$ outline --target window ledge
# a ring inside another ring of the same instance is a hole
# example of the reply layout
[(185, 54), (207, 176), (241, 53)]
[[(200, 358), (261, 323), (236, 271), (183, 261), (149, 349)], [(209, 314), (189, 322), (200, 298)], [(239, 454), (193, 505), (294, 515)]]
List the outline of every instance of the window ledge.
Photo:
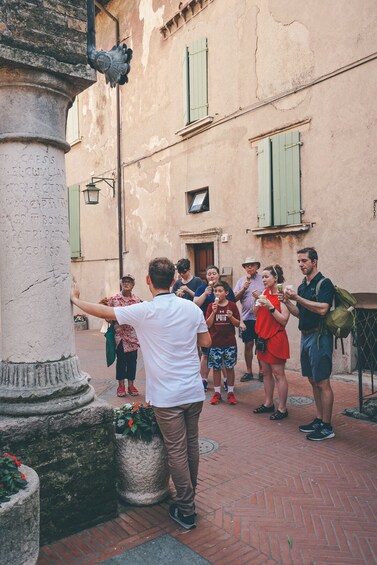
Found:
[(84, 261), (84, 257), (82, 256), (78, 256), (80, 257), (71, 257), (71, 261), (74, 262), (79, 262)]
[(80, 143), (81, 143), (82, 139), (82, 137), (78, 137), (80, 138), (77, 138), (73, 140), (68, 142), (70, 145), (72, 147)]
[(302, 223), (300, 224), (295, 224), (286, 226), (274, 227), (258, 228), (245, 230), (248, 232), (252, 232), (256, 236), (274, 235), (278, 234), (295, 233), (305, 232), (309, 231), (313, 224), (307, 223)]
[(193, 132), (196, 132), (206, 128), (206, 126), (207, 126), (213, 122), (214, 118), (213, 116), (206, 116), (206, 117), (189, 124), (183, 128), (182, 128), (174, 133), (177, 135), (179, 135), (183, 137)]

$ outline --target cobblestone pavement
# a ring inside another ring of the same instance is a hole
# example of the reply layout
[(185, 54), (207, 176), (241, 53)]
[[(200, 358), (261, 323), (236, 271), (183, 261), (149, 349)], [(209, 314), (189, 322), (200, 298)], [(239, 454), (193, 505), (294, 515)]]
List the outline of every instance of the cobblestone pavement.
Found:
[[(334, 378), (335, 405), (333, 421), (336, 437), (322, 442), (310, 442), (298, 430), (298, 425), (312, 420), (313, 410), (310, 388), (298, 372), (288, 372), (289, 390), (289, 417), (280, 422), (270, 421), (268, 415), (254, 415), (251, 410), (263, 402), (263, 385), (257, 381), (239, 383), (245, 367), (239, 362), (236, 372), (236, 396), (239, 402), (235, 407), (224, 402), (216, 406), (209, 405), (212, 389), (211, 381), (200, 424), (200, 434), (203, 450), (196, 504), (198, 513), (197, 528), (190, 532), (181, 529), (167, 516), (168, 502), (148, 507), (122, 506), (118, 518), (41, 548), (38, 565), (62, 564), (130, 563), (142, 563), (146, 565), (206, 562), (218, 565), (264, 564), (301, 565), (371, 565), (377, 563), (377, 425), (342, 415), (343, 410), (357, 405), (357, 382), (353, 379)], [(94, 331), (76, 332), (77, 349), (82, 369), (90, 374), (98, 396), (116, 407), (132, 399), (119, 399), (115, 395), (114, 367), (106, 368), (103, 335)], [(184, 556), (159, 559), (157, 551), (151, 558), (146, 550), (141, 561), (127, 558), (133, 551), (159, 539), (175, 539), (199, 560)], [(142, 359), (140, 359), (136, 383), (144, 401), (145, 381)]]

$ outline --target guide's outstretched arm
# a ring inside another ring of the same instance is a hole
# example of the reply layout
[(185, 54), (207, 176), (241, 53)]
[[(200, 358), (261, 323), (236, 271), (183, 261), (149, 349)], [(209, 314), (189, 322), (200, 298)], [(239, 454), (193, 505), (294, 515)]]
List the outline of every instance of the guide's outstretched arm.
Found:
[(84, 301), (80, 299), (80, 292), (76, 284), (74, 284), (71, 290), (71, 302), (78, 307), (87, 314), (95, 316), (102, 319), (111, 320), (117, 320), (114, 312), (114, 308), (100, 304), (92, 303)]

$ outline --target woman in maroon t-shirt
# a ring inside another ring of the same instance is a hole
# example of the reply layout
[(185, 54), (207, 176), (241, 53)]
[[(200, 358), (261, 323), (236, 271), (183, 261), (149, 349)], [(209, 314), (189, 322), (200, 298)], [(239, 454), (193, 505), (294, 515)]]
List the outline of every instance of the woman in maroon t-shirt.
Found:
[[(285, 304), (279, 301), (278, 294), (278, 284), (282, 284), (284, 280), (283, 271), (279, 265), (264, 267), (262, 278), (265, 288), (262, 296), (258, 297), (256, 292), (252, 294), (257, 298), (254, 309), (256, 320), (255, 330), (259, 338), (264, 339), (264, 350), (258, 350), (258, 339), (257, 343), (257, 356), (263, 370), (265, 399), (263, 404), (254, 410), (255, 414), (266, 413), (271, 413), (270, 420), (281, 420), (288, 416), (286, 405), (288, 390), (288, 385), (285, 373), (285, 367), (286, 361), (289, 357), (289, 345), (285, 327), (288, 321), (290, 314)], [(275, 412), (273, 400), (275, 381), (278, 389), (279, 403)]]

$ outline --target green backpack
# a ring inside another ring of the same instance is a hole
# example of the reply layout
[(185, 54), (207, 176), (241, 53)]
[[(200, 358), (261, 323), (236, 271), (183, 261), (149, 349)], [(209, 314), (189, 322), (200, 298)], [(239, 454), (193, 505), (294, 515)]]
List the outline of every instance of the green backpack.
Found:
[[(346, 338), (355, 327), (356, 323), (356, 312), (355, 308), (357, 301), (355, 297), (346, 290), (338, 287), (334, 285), (335, 292), (334, 297), (334, 309), (330, 310), (324, 318), (322, 322), (322, 328), (329, 332), (337, 338)], [(323, 278), (317, 283), (315, 295), (317, 299), (322, 282), (327, 279)]]

